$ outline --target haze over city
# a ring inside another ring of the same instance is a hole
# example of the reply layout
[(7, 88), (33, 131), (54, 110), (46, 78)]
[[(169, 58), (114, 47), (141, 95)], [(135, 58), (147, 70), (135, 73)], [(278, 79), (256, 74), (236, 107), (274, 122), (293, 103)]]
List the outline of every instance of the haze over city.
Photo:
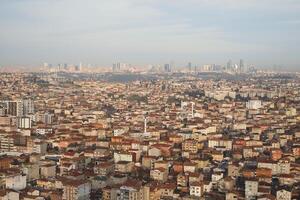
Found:
[(0, 66), (13, 67), (17, 66), (34, 67), (41, 66), (43, 62), (56, 63), (90, 63), (96, 66), (104, 66), (111, 67), (114, 62), (126, 62), (135, 65), (162, 64), (172, 61), (178, 66), (184, 66), (189, 62), (199, 65), (213, 63), (223, 65), (230, 59), (236, 60), (243, 59), (249, 64), (264, 68), (272, 68), (275, 64), (280, 69), (299, 70), (300, 58), (298, 54), (300, 50), (300, 1), (294, 0), (189, 0), (182, 1), (178, 0), (138, 0), (113, 0), (107, 1), (91, 0), (87, 1), (73, 0), (28, 0), (22, 1), (12, 0), (0, 2)]

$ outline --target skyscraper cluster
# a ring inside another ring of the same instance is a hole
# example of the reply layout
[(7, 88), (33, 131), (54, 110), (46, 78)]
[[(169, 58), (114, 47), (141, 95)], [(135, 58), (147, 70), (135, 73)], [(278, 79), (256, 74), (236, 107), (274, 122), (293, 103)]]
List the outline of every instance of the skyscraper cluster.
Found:
[(81, 63), (78, 65), (64, 63), (60, 63), (54, 66), (54, 65), (46, 63), (44, 63), (43, 66), (44, 70), (48, 72), (82, 72), (84, 67), (83, 68), (83, 64)]
[(240, 59), (239, 64), (233, 64), (232, 60), (229, 60), (227, 63), (226, 68), (226, 72), (233, 73), (244, 73), (248, 71), (248, 70), (245, 64), (243, 59)]
[(127, 63), (123, 63), (119, 62), (118, 63), (114, 63), (112, 67), (112, 72), (119, 72), (130, 71), (131, 67), (131, 65)]

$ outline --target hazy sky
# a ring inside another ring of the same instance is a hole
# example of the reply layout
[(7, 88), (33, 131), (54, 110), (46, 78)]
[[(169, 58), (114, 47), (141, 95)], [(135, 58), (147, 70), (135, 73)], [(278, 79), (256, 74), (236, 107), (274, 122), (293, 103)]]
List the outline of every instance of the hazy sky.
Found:
[(82, 62), (109, 66), (114, 62), (128, 62), (134, 64), (166, 63), (172, 60), (178, 65), (186, 63), (190, 61), (195, 64), (215, 63), (224, 65), (230, 57), (236, 63), (241, 57), (248, 63), (263, 66), (277, 64), (282, 64), (296, 68), (300, 66), (300, 33), (300, 0), (0, 0), (0, 65), (15, 65), (19, 64), (36, 65), (46, 62), (53, 63), (77, 63)]

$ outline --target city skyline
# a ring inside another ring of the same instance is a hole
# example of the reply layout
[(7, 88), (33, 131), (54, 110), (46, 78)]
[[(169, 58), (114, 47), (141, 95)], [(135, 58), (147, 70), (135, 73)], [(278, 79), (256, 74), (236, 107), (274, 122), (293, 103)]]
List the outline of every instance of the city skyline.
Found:
[(210, 1), (204, 0), (196, 1), (192, 0), (184, 1), (162, 1), (152, 0), (142, 1), (130, 0), (96, 1), (92, 0), (88, 2), (63, 0), (59, 1), (37, 1), (33, 0), (23, 1), (2, 1), (0, 9), (0, 37), (0, 66), (26, 66), (40, 66), (43, 62), (56, 63), (90, 63), (100, 66), (110, 67), (114, 63), (119, 61), (142, 66), (149, 64), (163, 64), (173, 60), (178, 66), (185, 66), (189, 62), (200, 65), (210, 63), (225, 64), (230, 58), (237, 62), (241, 58), (249, 64), (259, 67), (271, 68), (275, 65), (284, 66), (280, 69), (298, 70), (300, 61), (297, 53), (300, 49), (299, 45), (300, 2), (293, 0), (283, 1), (274, 0), (255, 1), (217, 0)]
[(0, 8), (0, 200), (300, 200), (300, 58), (297, 54), (300, 50), (300, 0), (84, 0), (1, 0)]

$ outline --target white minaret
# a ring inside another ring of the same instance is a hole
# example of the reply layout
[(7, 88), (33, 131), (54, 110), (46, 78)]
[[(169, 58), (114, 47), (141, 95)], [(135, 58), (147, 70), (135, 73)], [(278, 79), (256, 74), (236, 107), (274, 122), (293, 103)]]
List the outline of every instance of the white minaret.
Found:
[(148, 117), (144, 116), (144, 133), (147, 133), (147, 118)]
[(192, 106), (192, 118), (194, 118), (194, 107), (195, 103), (193, 102), (191, 102)]

